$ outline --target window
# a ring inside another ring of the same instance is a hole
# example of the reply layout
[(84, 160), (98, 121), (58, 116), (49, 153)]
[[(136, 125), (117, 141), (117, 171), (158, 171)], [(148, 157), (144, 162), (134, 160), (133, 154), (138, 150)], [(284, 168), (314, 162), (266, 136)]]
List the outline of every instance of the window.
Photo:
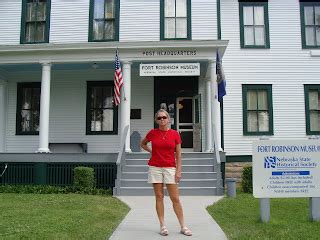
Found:
[(301, 2), (300, 5), (301, 30), (302, 40), (302, 47), (305, 48), (320, 48), (320, 2)]
[(101, 81), (99, 82), (87, 82), (87, 115), (86, 132), (88, 135), (99, 134), (117, 134), (118, 108), (114, 106), (113, 101), (113, 81)]
[(29, 43), (49, 43), (49, 30), (50, 12), (51, 0), (23, 0), (22, 5), (21, 33), (21, 37), (20, 41), (22, 44)]
[(306, 129), (307, 135), (320, 135), (320, 85), (306, 85), (304, 86), (305, 92), (305, 101), (306, 121)]
[(184, 39), (191, 39), (191, 0), (161, 0), (160, 5), (161, 11), (160, 36), (161, 40)]
[(269, 32), (268, 15), (268, 2), (239, 2), (240, 20), (240, 39), (242, 48), (270, 48)]
[(33, 83), (18, 83), (17, 88), (17, 103), (16, 126), (16, 135), (37, 135), (39, 131), (40, 109), (40, 98), (41, 82), (35, 82)]
[(117, 41), (119, 38), (119, 18), (120, 0), (90, 0), (90, 15), (89, 20), (90, 18), (89, 27), (89, 41)]
[(272, 97), (272, 85), (242, 85), (243, 97), (243, 125), (244, 135), (273, 135), (273, 120)]

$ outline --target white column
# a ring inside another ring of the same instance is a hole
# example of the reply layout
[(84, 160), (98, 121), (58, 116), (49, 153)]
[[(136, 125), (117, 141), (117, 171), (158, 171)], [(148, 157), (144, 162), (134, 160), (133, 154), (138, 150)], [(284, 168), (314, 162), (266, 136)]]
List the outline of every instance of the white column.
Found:
[(212, 97), (211, 93), (212, 89), (211, 80), (210, 78), (208, 79), (206, 79), (206, 151), (208, 152), (212, 151), (213, 147), (212, 142), (213, 137), (212, 134), (212, 117), (211, 113), (212, 107)]
[(6, 119), (7, 115), (6, 111), (7, 107), (7, 82), (3, 80), (0, 79), (0, 152), (5, 152), (5, 147), (6, 129)]
[(120, 116), (121, 120), (121, 125), (120, 123), (121, 129), (121, 134), (127, 124), (129, 126), (128, 131), (128, 132), (125, 143), (125, 151), (127, 152), (131, 152), (130, 143), (130, 119), (131, 99), (131, 62), (127, 61), (123, 61), (123, 80), (124, 84), (122, 89), (120, 106), (121, 112)]
[(51, 70), (51, 64), (49, 63), (42, 63), (42, 75), (41, 88), (40, 109), (40, 119), (39, 140), (39, 147), (37, 152), (44, 153), (48, 153), (50, 152), (49, 147), (49, 123), (50, 101), (50, 92)]
[(215, 132), (217, 139), (217, 143), (219, 151), (222, 151), (221, 144), (221, 124), (220, 115), (221, 117), (220, 108), (220, 104), (218, 100), (218, 89), (216, 73), (216, 63), (214, 60), (210, 60), (209, 62), (210, 76), (212, 87), (212, 108), (211, 112), (212, 116), (213, 130)]

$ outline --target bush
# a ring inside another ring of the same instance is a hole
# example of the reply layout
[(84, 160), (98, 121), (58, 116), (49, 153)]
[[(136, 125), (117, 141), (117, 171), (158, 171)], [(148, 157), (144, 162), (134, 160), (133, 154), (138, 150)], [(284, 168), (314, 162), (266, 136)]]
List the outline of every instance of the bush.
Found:
[(84, 191), (86, 192), (88, 191), (91, 192), (95, 185), (94, 170), (93, 168), (85, 167), (76, 167), (74, 170), (74, 186), (76, 190)]
[(252, 177), (252, 166), (245, 166), (243, 170), (242, 177), (241, 187), (243, 192), (246, 193), (251, 193), (253, 192)]
[(105, 189), (94, 188), (90, 189), (78, 190), (73, 186), (60, 187), (48, 185), (0, 185), (0, 193), (12, 193), (33, 194), (62, 194), (75, 193), (82, 194), (103, 195), (112, 195), (112, 190), (110, 189), (107, 190)]

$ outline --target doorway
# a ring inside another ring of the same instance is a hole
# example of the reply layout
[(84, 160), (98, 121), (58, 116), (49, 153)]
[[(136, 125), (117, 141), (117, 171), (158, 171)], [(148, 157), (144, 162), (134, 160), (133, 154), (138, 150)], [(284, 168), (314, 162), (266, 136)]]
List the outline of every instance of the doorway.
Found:
[(154, 112), (161, 108), (167, 110), (171, 119), (171, 128), (176, 130), (180, 133), (182, 141), (182, 147), (183, 151), (192, 151), (201, 152), (201, 125), (200, 96), (198, 93), (198, 77), (155, 77), (154, 92), (155, 102)]

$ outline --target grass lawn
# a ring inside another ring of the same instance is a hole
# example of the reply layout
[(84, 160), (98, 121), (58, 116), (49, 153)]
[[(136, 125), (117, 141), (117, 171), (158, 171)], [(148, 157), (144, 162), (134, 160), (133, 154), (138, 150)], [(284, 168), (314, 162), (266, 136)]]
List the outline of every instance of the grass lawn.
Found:
[(104, 240), (109, 238), (115, 229), (128, 212), (129, 208), (118, 200), (110, 196), (96, 195), (68, 194), (14, 194), (0, 193), (0, 239), (102, 239)]
[(219, 202), (207, 208), (212, 217), (216, 220), (223, 230), (227, 235), (229, 239), (274, 239), (320, 239), (320, 222), (309, 222), (309, 198), (292, 198), (270, 199), (270, 223), (260, 223), (259, 200), (254, 198), (251, 194), (246, 194), (237, 192), (237, 198), (225, 198)]

